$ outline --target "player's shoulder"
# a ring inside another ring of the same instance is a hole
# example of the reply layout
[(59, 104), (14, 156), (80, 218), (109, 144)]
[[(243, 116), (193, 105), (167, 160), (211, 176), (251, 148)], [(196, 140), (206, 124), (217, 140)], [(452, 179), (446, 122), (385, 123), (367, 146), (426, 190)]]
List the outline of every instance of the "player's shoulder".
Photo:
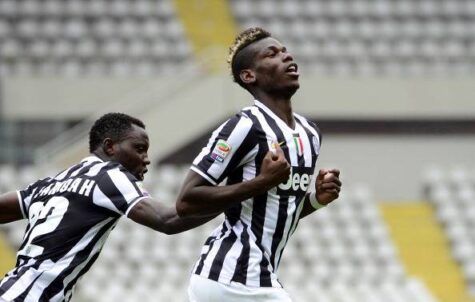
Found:
[(29, 190), (31, 191), (38, 188), (47, 186), (54, 182), (54, 179), (50, 177), (46, 177), (38, 179), (37, 180), (30, 183), (26, 186), (26, 190), (28, 191)]
[(125, 177), (131, 181), (136, 182), (139, 180), (129, 171), (123, 165), (116, 161), (108, 161), (101, 171), (97, 176), (98, 176), (98, 180), (103, 180), (105, 175), (109, 177), (106, 178), (121, 178), (125, 176)]
[(250, 112), (248, 108), (244, 108), (228, 119), (227, 123), (234, 125), (236, 126), (234, 127), (245, 128), (250, 128), (252, 127), (254, 123)]

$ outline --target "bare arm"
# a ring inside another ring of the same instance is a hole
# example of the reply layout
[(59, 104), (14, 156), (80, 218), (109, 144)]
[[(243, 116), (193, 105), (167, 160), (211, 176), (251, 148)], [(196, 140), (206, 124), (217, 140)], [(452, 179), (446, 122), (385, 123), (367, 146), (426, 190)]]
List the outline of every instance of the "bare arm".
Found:
[(217, 216), (219, 214), (214, 214), (206, 216), (185, 218), (179, 217), (175, 207), (168, 207), (150, 198), (147, 198), (137, 203), (130, 211), (128, 215), (129, 218), (138, 223), (151, 228), (157, 231), (167, 234), (176, 234), (199, 226), (209, 221)]
[(7, 223), (23, 219), (23, 217), (19, 202), (18, 197), (16, 192), (11, 192), (0, 195), (0, 223)]
[(247, 199), (264, 193), (286, 180), (287, 180), (290, 172), (290, 167), (280, 147), (277, 147), (276, 153), (268, 152), (264, 158), (261, 168), (260, 174), (251, 180), (231, 185), (221, 186), (213, 186), (197, 173), (191, 170), (186, 178), (178, 197), (176, 205), (178, 214), (183, 217), (198, 215), (207, 215), (215, 213), (219, 213), (223, 211), (233, 204), (241, 202)]
[(323, 169), (320, 170), (315, 183), (315, 191), (307, 193), (305, 197), (303, 210), (300, 215), (300, 219), (318, 210), (310, 204), (310, 194), (316, 194), (316, 199), (322, 207), (327, 205), (338, 198), (341, 188), (342, 184), (339, 178), (340, 171), (337, 169)]

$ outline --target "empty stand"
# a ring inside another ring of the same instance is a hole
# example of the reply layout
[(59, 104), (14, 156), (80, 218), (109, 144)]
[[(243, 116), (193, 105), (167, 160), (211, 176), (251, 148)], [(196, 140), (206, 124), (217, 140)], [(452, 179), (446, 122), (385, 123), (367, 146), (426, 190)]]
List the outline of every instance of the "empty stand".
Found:
[(443, 226), (450, 242), (453, 257), (461, 265), (470, 293), (475, 296), (475, 237), (472, 235), (475, 234), (475, 175), (474, 171), (467, 167), (461, 166), (449, 168), (435, 167), (427, 170), (424, 182), (427, 197), (435, 207), (438, 219)]
[(390, 0), (379, 1), (357, 0), (351, 2), (340, 0), (331, 1), (317, 0), (283, 1), (261, 0), (230, 0), (232, 11), (241, 28), (253, 26), (261, 26), (272, 32), (275, 37), (284, 41), (306, 71), (345, 75), (373, 75), (377, 74), (398, 75), (411, 75), (472, 74), (475, 70), (475, 39), (473, 32), (475, 25), (475, 6), (473, 2), (461, 0), (451, 1), (425, 0), (421, 1), (401, 0), (394, 1)]
[(54, 0), (39, 1), (31, 0), (13, 1), (5, 0), (0, 2), (0, 74), (7, 75), (69, 76), (102, 75), (109, 74), (121, 76), (162, 74), (193, 64), (190, 46), (184, 35), (182, 25), (175, 13), (175, 9), (171, 0), (141, 0), (137, 1), (127, 0), (110, 1)]

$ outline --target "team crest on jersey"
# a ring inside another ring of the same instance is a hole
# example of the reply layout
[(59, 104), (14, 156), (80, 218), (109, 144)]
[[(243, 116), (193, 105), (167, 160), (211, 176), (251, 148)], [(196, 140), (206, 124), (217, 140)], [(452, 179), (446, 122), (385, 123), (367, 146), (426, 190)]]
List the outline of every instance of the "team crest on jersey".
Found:
[(303, 147), (303, 143), (301, 138), (300, 138), (299, 134), (294, 134), (293, 136), (294, 142), (298, 156), (302, 156), (304, 151)]
[(221, 139), (220, 139), (215, 146), (211, 154), (211, 159), (212, 157), (215, 161), (222, 162), (223, 162), (226, 157), (230, 152), (231, 151), (231, 147), (225, 140)]

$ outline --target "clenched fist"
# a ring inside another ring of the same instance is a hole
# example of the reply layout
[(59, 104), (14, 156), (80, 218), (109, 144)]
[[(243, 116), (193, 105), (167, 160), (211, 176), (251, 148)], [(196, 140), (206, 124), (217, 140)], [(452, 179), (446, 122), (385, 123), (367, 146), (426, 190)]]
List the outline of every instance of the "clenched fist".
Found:
[(321, 205), (326, 205), (338, 198), (341, 188), (342, 184), (339, 178), (340, 172), (338, 169), (320, 169), (315, 183), (316, 193), (316, 197), (318, 201)]
[(280, 146), (276, 144), (275, 152), (271, 151), (268, 152), (263, 159), (261, 167), (260, 176), (264, 177), (265, 180), (269, 187), (270, 188), (274, 187), (287, 180), (290, 174), (290, 166), (286, 159), (284, 154)]

